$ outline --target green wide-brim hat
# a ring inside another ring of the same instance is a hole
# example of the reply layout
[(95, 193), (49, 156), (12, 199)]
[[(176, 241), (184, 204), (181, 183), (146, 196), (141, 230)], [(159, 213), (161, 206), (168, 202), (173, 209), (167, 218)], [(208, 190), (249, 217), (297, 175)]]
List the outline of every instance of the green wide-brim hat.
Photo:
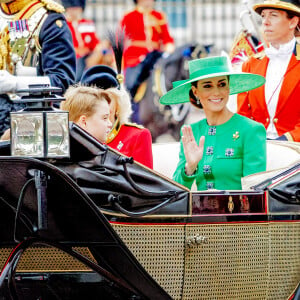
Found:
[(261, 14), (262, 10), (265, 9), (276, 9), (288, 11), (296, 16), (300, 17), (300, 5), (299, 0), (265, 0), (264, 2), (253, 5), (253, 9), (256, 13)]
[(224, 55), (219, 57), (212, 57), (202, 58), (190, 61), (189, 62), (189, 70), (190, 78), (186, 80), (177, 81), (173, 82), (173, 89), (169, 91), (164, 95), (160, 99), (160, 103), (166, 105), (182, 103), (189, 102), (189, 92), (191, 88), (191, 83), (197, 81), (210, 78), (222, 76), (229, 76), (230, 95), (236, 94), (248, 91), (257, 88), (261, 86), (265, 83), (265, 79), (263, 76), (249, 73), (241, 72), (235, 72), (230, 69), (227, 58)]

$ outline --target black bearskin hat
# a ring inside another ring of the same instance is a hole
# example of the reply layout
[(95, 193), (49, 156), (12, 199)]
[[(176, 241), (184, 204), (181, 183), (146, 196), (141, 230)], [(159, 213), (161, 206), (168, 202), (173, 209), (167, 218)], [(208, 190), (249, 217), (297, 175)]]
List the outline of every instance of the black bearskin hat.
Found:
[(83, 7), (81, 8), (85, 9), (86, 1), (87, 0), (61, 0), (62, 5), (66, 8), (73, 7)]

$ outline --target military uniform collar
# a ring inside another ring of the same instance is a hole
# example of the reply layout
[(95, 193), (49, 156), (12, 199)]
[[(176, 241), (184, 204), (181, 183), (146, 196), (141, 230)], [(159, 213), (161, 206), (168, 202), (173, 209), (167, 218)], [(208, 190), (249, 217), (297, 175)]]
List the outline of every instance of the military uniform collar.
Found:
[(107, 144), (113, 141), (114, 139), (118, 134), (120, 130), (121, 126), (119, 118), (116, 119), (118, 120), (116, 120), (112, 129), (108, 135), (107, 138), (106, 142)]
[(150, 8), (145, 8), (138, 5), (136, 5), (136, 10), (141, 13), (149, 13), (154, 9)]
[[(299, 59), (300, 61), (300, 42), (296, 37), (296, 42), (295, 47), (293, 53), (298, 61)], [(254, 55), (255, 58), (259, 59), (263, 59), (266, 55), (264, 50)]]
[(16, 0), (10, 3), (3, 3), (1, 4), (1, 8), (5, 14), (6, 13), (8, 15), (12, 15), (17, 13), (23, 9), (28, 3), (28, 0)]

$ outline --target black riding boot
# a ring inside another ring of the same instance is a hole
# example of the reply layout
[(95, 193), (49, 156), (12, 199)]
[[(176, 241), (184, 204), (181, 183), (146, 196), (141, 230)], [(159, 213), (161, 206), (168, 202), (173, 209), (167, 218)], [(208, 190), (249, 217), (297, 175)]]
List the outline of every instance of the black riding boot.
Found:
[(150, 52), (141, 63), (133, 67), (126, 68), (125, 85), (127, 89), (130, 93), (132, 100), (132, 107), (133, 111), (132, 120), (133, 121), (137, 123), (140, 123), (138, 115), (138, 111), (139, 107), (138, 103), (134, 103), (133, 99), (134, 99), (136, 93), (138, 88), (142, 82), (143, 82), (149, 77), (152, 70), (153, 70), (154, 66), (158, 59), (162, 56), (162, 52), (156, 50), (151, 52)]

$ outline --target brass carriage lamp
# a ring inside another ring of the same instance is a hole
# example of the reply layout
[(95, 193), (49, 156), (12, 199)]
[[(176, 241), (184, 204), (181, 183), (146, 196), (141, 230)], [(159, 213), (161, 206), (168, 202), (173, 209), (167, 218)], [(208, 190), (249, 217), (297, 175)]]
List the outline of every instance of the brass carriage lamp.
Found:
[(11, 112), (11, 156), (19, 156), (41, 158), (64, 158), (70, 156), (69, 123), (68, 112), (55, 109), (52, 105), (53, 103), (63, 101), (63, 97), (56, 95), (61, 89), (52, 87), (51, 86), (32, 86), (27, 90), (18, 91), (18, 93), (27, 93), (15, 102), (28, 104), (24, 110), (16, 112)]

